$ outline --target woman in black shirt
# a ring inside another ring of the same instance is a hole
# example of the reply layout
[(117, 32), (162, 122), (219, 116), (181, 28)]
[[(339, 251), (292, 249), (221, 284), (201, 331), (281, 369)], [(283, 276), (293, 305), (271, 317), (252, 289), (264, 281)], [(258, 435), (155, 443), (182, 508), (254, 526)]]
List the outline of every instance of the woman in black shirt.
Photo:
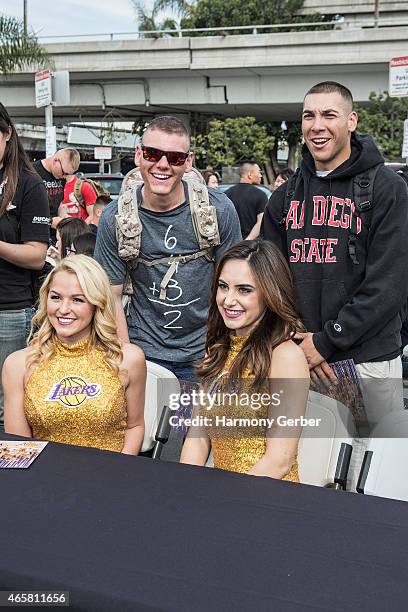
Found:
[[(13, 123), (4, 106), (0, 102), (0, 370), (8, 355), (14, 351), (24, 347), (30, 326), (33, 313), (33, 301), (31, 275), (32, 270), (40, 270), (44, 264), (49, 237), (49, 205), (45, 188), (40, 178), (34, 170), (22, 146)], [(0, 429), (3, 419), (3, 392), (0, 384)]]

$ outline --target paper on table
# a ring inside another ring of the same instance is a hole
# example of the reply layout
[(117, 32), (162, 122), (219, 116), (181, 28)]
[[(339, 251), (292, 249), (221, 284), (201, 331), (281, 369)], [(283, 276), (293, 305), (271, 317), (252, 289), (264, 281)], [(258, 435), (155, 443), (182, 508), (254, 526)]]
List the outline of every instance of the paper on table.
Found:
[(22, 441), (0, 440), (0, 469), (5, 468), (28, 468), (37, 458), (48, 443), (48, 442), (26, 440)]

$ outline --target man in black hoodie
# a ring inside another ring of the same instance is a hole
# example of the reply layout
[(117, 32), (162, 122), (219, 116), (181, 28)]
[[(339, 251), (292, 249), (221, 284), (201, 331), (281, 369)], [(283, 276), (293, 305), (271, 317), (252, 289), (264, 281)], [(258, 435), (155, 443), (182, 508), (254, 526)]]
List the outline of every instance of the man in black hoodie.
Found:
[[(403, 180), (383, 165), (384, 161), (370, 136), (356, 135), (357, 115), (354, 111), (351, 91), (336, 82), (323, 82), (311, 88), (305, 96), (302, 117), (302, 130), (305, 142), (300, 169), (294, 192), (286, 195), (287, 185), (283, 185), (274, 192), (266, 208), (261, 233), (263, 237), (276, 243), (287, 258), (293, 274), (300, 315), (308, 332), (301, 343), (313, 378), (327, 379), (335, 377), (328, 363), (353, 358), (360, 376), (381, 379), (397, 379), (397, 384), (387, 385), (387, 395), (380, 400), (384, 411), (403, 408), (402, 396), (400, 349), (401, 311), (407, 299), (408, 285), (408, 251), (406, 247), (408, 232), (408, 192)], [(356, 215), (354, 202), (357, 201), (354, 178), (366, 175), (373, 181), (370, 211)], [(370, 170), (377, 167), (374, 178)]]

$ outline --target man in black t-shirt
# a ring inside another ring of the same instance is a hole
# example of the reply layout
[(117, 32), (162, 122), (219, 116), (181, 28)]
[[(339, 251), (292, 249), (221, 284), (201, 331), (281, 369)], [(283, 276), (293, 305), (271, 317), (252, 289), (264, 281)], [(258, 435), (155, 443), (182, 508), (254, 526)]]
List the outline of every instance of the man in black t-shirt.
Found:
[(259, 189), (255, 185), (261, 183), (262, 175), (259, 165), (252, 162), (243, 162), (240, 166), (240, 184), (232, 187), (225, 193), (233, 203), (237, 211), (241, 227), (242, 235), (244, 239), (256, 239), (259, 235), (264, 210), (268, 200), (267, 196)]
[(65, 176), (74, 174), (78, 169), (80, 161), (80, 156), (77, 150), (72, 148), (65, 148), (57, 151), (54, 155), (42, 160), (39, 160), (33, 163), (35, 169), (42, 179), (47, 191), (50, 206), (51, 226), (54, 231), (60, 219), (58, 216), (58, 209), (64, 197)]

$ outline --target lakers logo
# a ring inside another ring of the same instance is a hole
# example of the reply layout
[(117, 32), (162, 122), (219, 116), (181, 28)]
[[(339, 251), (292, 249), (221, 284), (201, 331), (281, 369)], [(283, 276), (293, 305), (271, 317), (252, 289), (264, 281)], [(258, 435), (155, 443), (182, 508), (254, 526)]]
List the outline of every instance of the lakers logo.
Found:
[(96, 383), (88, 383), (82, 378), (78, 376), (69, 376), (62, 379), (52, 387), (45, 399), (49, 401), (58, 401), (68, 407), (77, 407), (87, 400), (97, 397), (101, 391), (101, 386)]

